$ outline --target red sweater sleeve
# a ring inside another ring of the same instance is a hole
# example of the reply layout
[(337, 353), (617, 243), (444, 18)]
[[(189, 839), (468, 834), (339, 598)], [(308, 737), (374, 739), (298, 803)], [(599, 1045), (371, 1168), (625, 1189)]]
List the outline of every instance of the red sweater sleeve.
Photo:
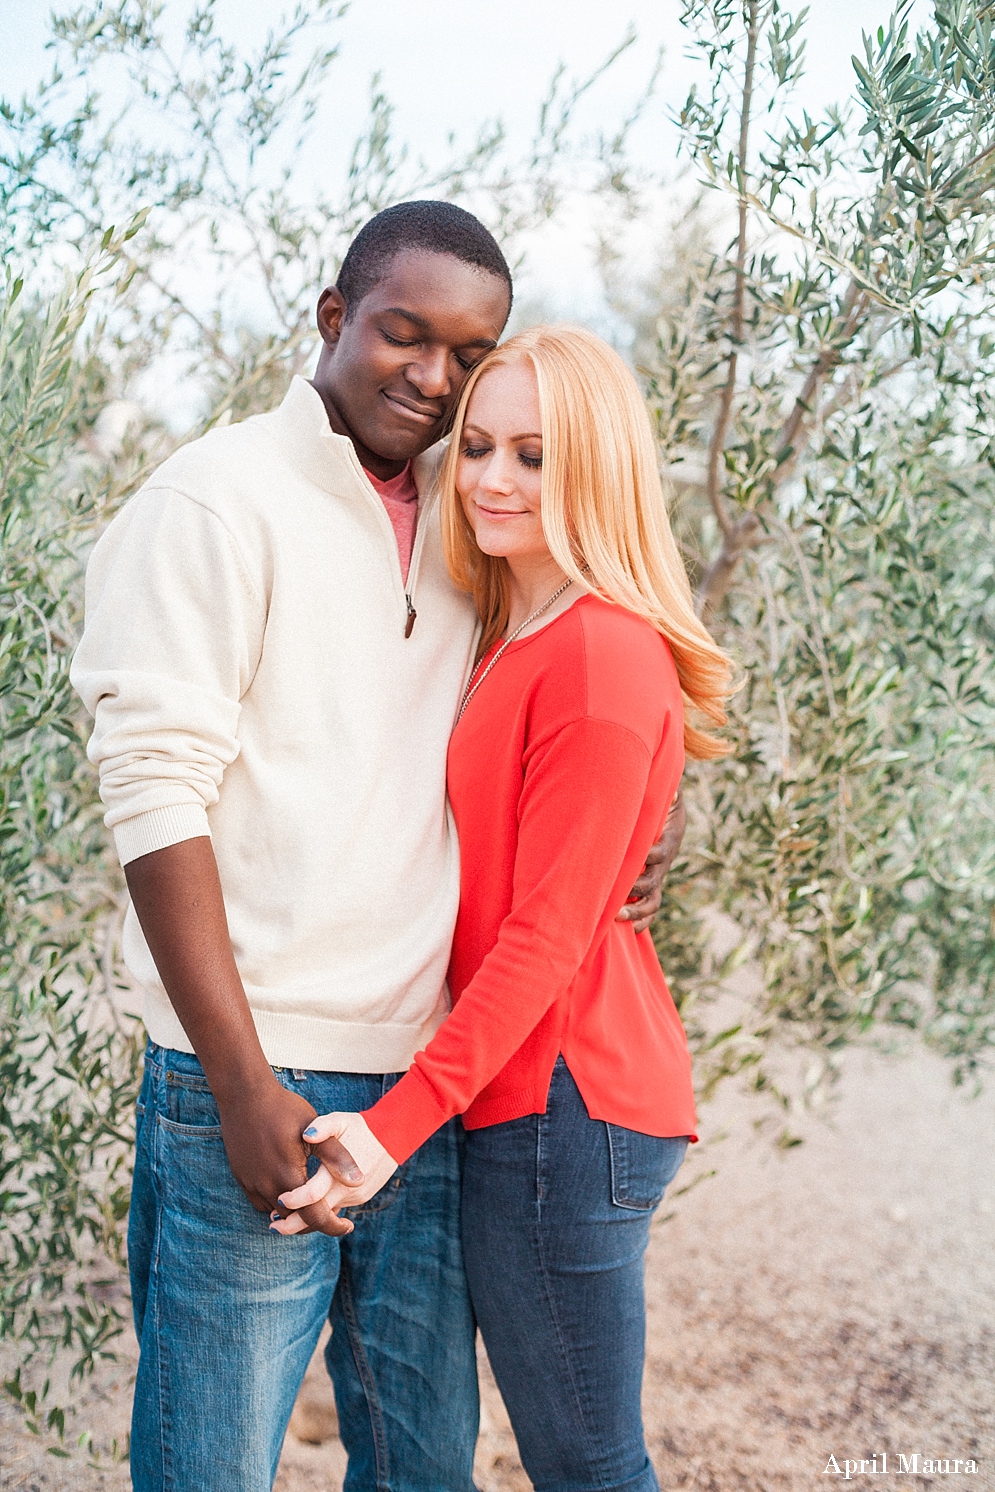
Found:
[(586, 716), (567, 725), (530, 753), (519, 806), (519, 832), (514, 867), (512, 908), (501, 924), (498, 938), (441, 1028), (404, 1077), (364, 1117), (393, 1158), (402, 1163), (445, 1121), (464, 1111), (510, 1060), (557, 998), (569, 987), (590, 949), (601, 922), (614, 918), (613, 896), (645, 797), (651, 762), (648, 746), (624, 725)]

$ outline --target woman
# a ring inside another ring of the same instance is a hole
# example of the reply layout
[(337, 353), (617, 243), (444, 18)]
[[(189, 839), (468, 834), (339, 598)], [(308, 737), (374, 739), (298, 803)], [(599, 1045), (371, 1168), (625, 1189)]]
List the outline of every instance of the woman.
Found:
[[(582, 330), (536, 327), (487, 356), (466, 382), (442, 476), (444, 537), (451, 574), (475, 597), (483, 627), (480, 654), (452, 737), (447, 780), (461, 845), (461, 903), (449, 971), (454, 1011), (405, 1076), (364, 1116), (323, 1116), (305, 1134), (310, 1141), (340, 1136), (367, 1174), (363, 1188), (346, 1192), (323, 1172), (281, 1202), (299, 1207), (325, 1193), (334, 1207), (365, 1200), (439, 1126), (460, 1112), (468, 1133), (463, 1209), (464, 1256), (478, 1322), (530, 1476), (539, 1489), (656, 1489), (639, 1414), (644, 1345), (643, 1261), (652, 1214), (683, 1158), (695, 1121), (687, 1041), (649, 937), (613, 920), (676, 794), (686, 752), (703, 759), (725, 751), (721, 742), (684, 718), (684, 704), (710, 724), (723, 724), (730, 665), (694, 614), (689, 587), (667, 520), (648, 415), (633, 376), (607, 345)], [(299, 1219), (274, 1224), (292, 1232)]]

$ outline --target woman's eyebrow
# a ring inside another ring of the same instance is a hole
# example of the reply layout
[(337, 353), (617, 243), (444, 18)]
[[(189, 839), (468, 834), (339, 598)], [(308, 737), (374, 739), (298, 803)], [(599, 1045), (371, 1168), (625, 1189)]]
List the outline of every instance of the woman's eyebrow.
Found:
[[(541, 432), (529, 432), (527, 433), (519, 434), (509, 437), (513, 441), (520, 441), (532, 439), (537, 440), (542, 440)], [(468, 422), (463, 427), (464, 431), (473, 431), (478, 434), (486, 437), (492, 439), (490, 432), (472, 423)]]

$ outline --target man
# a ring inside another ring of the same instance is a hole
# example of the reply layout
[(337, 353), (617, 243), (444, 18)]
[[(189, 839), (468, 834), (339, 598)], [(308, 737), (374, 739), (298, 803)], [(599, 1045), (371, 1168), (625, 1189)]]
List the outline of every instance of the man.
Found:
[[(445, 750), (474, 646), (475, 614), (445, 575), (432, 488), (434, 453), (467, 372), (499, 338), (511, 307), (511, 275), (496, 243), (475, 218), (450, 204), (429, 202), (395, 206), (366, 224), (317, 307), (322, 352), (312, 384), (295, 379), (280, 409), (208, 435), (173, 455), (107, 529), (89, 562), (86, 627), (72, 679), (96, 721), (89, 749), (132, 898), (124, 936), (126, 963), (145, 988), (148, 1047), (128, 1244), (140, 1357), (133, 1422), (132, 1475), (137, 1492), (262, 1492), (271, 1486), (293, 1400), (326, 1315), (334, 1326), (327, 1353), (349, 1465), (346, 1489), (469, 1492), (477, 1416), (474, 1333), (458, 1242), (460, 1129), (440, 1130), (368, 1205), (337, 1219), (313, 1208), (314, 1232), (287, 1240), (268, 1230), (278, 1195), (304, 1180), (309, 1153), (301, 1132), (317, 1112), (366, 1109), (404, 1071), (447, 1014), (445, 974), (458, 894), (457, 846), (445, 802)], [(344, 1182), (361, 1179), (347, 1152), (326, 1144), (319, 1153)], [(625, 910), (646, 917), (659, 901), (652, 888), (648, 902)]]

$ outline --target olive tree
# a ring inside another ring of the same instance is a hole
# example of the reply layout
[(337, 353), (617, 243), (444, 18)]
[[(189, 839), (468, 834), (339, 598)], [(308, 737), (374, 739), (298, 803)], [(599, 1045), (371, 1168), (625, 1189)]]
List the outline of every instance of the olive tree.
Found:
[[(995, 958), (992, 414), (995, 332), (989, 323), (995, 151), (993, 4), (939, 0), (932, 25), (913, 37), (902, 6), (890, 26), (858, 43), (852, 101), (818, 121), (792, 111), (791, 90), (803, 73), (804, 19), (771, 0), (686, 0), (682, 12), (701, 78), (678, 116), (684, 150), (703, 197), (655, 286), (615, 299), (632, 321), (652, 411), (678, 495), (675, 517), (698, 583), (700, 607), (741, 668), (728, 760), (689, 772), (690, 845), (655, 934), (696, 1054), (702, 1092), (737, 1070), (786, 1101), (794, 1089), (780, 1054), (805, 1053), (803, 1085), (818, 1088), (846, 1043), (907, 1028), (923, 1032), (965, 1077), (979, 1072), (992, 1048)], [(414, 160), (394, 142), (389, 103), (378, 83), (341, 180), (310, 196), (286, 165), (319, 121), (343, 7), (328, 0), (295, 11), (254, 49), (225, 34), (212, 1), (95, 0), (53, 17), (56, 69), (32, 98), (0, 105), (0, 229), (7, 261), (24, 265), (27, 288), (8, 278), (0, 328), (3, 567), (0, 576), (0, 1333), (28, 1355), (65, 1347), (80, 1374), (112, 1349), (124, 1305), (118, 1282), (138, 1037), (114, 1000), (122, 880), (109, 858), (66, 669), (80, 622), (82, 565), (94, 532), (175, 440), (271, 404), (312, 353), (312, 302), (357, 226), (376, 209), (417, 193), (459, 197), (499, 232), (514, 258), (570, 189), (635, 203), (626, 162), (626, 125), (582, 152), (572, 143), (574, 108), (594, 79), (555, 78), (524, 159), (512, 159), (496, 122), (436, 166)], [(189, 432), (141, 425), (111, 454), (94, 436), (99, 410), (163, 366), (198, 392)], [(63, 1426), (34, 1370), (7, 1384), (36, 1425)], [(750, 993), (714, 1000), (730, 964), (750, 960), (758, 972)], [(736, 944), (724, 965), (715, 957), (715, 909), (731, 919)]]
[[(995, 6), (975, 0), (937, 0), (934, 23), (913, 37), (906, 5), (856, 49), (853, 101), (818, 120), (792, 110), (789, 95), (804, 66), (804, 11), (792, 16), (775, 0), (686, 0), (683, 16), (701, 60), (701, 77), (679, 114), (682, 142), (703, 192), (693, 211), (728, 248), (702, 251), (703, 233), (683, 234), (659, 285), (630, 307), (662, 447), (679, 493), (677, 516), (698, 583), (698, 606), (740, 665), (742, 686), (732, 706), (732, 756), (689, 776), (693, 853), (657, 931), (707, 1083), (747, 1066), (759, 1088), (790, 1098), (782, 1056), (790, 1047), (804, 1054), (802, 1086), (817, 1088), (834, 1070), (834, 1054), (849, 1041), (913, 1027), (952, 1059), (959, 1080), (980, 1073), (995, 1045), (995, 627), (991, 289), (995, 260)], [(709, 956), (706, 908), (724, 908), (738, 930), (731, 962), (753, 960), (761, 977), (723, 1028), (708, 1013), (722, 970)]]
[[(110, 862), (67, 669), (79, 623), (81, 553), (108, 489), (107, 474), (81, 440), (101, 401), (101, 387), (81, 345), (86, 318), (98, 297), (122, 292), (128, 240), (136, 225), (122, 233), (107, 232), (96, 252), (42, 303), (8, 272), (0, 312), (0, 536), (0, 1232), (0, 1337), (13, 1337), (32, 1350), (67, 1349), (79, 1375), (91, 1367), (120, 1329), (120, 1310), (100, 1281), (118, 1273), (124, 1258), (120, 1225), (128, 1209), (129, 1179), (126, 1157), (140, 1048), (133, 1031), (114, 1005), (116, 938), (121, 909), (120, 875)], [(45, 1391), (23, 1385), (19, 1368), (6, 1386), (38, 1428)], [(56, 1405), (47, 1411), (48, 1428), (63, 1431), (64, 1411)]]

